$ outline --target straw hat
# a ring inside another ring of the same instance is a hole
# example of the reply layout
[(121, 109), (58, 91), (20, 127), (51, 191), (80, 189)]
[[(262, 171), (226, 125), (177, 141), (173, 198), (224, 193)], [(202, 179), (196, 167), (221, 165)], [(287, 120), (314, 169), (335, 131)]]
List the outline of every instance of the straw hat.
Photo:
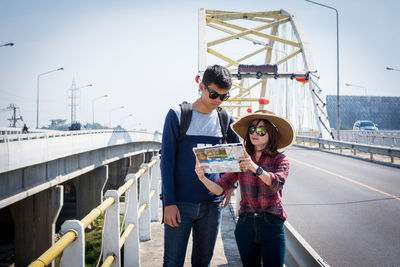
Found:
[(287, 119), (277, 115), (271, 111), (265, 110), (258, 110), (251, 114), (245, 115), (235, 122), (231, 124), (231, 127), (234, 132), (243, 139), (245, 139), (249, 127), (251, 122), (257, 119), (264, 119), (270, 121), (274, 125), (278, 132), (278, 144), (277, 149), (282, 150), (292, 145), (295, 139), (295, 131), (293, 126)]

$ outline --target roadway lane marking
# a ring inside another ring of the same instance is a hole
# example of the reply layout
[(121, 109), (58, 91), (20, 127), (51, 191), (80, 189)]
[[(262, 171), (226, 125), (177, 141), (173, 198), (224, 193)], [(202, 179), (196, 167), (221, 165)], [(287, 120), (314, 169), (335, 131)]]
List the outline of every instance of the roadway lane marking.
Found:
[(323, 169), (305, 162), (289, 157), (289, 159), (298, 163), (306, 166), (326, 173), (340, 178), (344, 180), (348, 181), (366, 188), (378, 193), (400, 201), (400, 197), (398, 197), (380, 190), (368, 185), (362, 183), (352, 179), (333, 172)]

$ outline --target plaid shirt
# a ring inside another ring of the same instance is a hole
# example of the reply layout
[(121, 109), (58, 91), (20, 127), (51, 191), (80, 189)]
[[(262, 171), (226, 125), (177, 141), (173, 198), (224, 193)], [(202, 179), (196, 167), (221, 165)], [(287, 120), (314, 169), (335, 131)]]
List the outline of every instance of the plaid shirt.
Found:
[(241, 198), (239, 214), (250, 212), (267, 212), (277, 216), (286, 221), (287, 215), (283, 209), (282, 200), (282, 189), (288, 175), (289, 169), (289, 162), (285, 155), (279, 153), (273, 157), (263, 154), (261, 156), (258, 162), (257, 162), (253, 154), (251, 157), (253, 161), (271, 175), (272, 182), (270, 186), (267, 185), (251, 171), (234, 173), (225, 173), (220, 179), (216, 181), (225, 191), (233, 186), (237, 180), (239, 180), (241, 192)]

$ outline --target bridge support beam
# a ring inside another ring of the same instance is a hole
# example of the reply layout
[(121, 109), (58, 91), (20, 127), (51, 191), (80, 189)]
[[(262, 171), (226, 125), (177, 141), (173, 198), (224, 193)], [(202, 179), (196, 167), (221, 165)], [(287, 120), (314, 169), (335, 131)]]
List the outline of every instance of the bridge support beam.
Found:
[(145, 159), (144, 163), (149, 163), (154, 155), (156, 155), (157, 152), (153, 151), (149, 151), (151, 152), (146, 152), (145, 155)]
[(55, 186), (15, 203), (10, 208), (15, 225), (15, 266), (26, 266), (39, 256), (54, 244), (55, 234), (55, 224), (63, 204), (63, 186)]
[(139, 154), (138, 154), (131, 157), (128, 159), (130, 160), (128, 174), (131, 173), (135, 174), (138, 170), (139, 171), (141, 164), (143, 164), (145, 161), (145, 154), (143, 153)]
[(102, 203), (103, 190), (108, 179), (108, 165), (102, 166), (90, 172), (73, 179), (73, 181), (76, 191), (76, 215), (79, 220), (88, 214), (92, 209), (96, 207)]
[(107, 183), (106, 190), (117, 190), (120, 186), (124, 184), (124, 181), (129, 168), (129, 159), (125, 158), (114, 162), (108, 165), (109, 167), (109, 178)]

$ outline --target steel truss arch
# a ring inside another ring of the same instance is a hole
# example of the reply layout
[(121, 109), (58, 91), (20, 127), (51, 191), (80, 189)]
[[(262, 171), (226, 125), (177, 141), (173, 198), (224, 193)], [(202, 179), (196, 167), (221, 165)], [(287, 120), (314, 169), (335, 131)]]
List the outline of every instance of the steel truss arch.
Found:
[[(266, 108), (276, 113), (289, 119), (295, 127), (298, 134), (308, 134), (328, 139), (332, 137), (326, 107), (326, 96), (318, 85), (318, 77), (314, 74), (316, 70), (314, 66), (309, 46), (300, 23), (295, 15), (286, 10), (259, 12), (236, 12), (199, 9), (199, 16), (198, 69), (200, 76), (208, 65), (219, 64), (228, 68), (234, 76), (233, 85), (231, 91), (231, 99), (223, 104), (235, 117), (243, 115), (243, 108), (255, 108), (257, 104), (255, 100), (261, 98), (269, 98), (270, 104), (266, 107), (261, 101), (257, 109)], [(274, 64), (278, 65), (278, 75), (249, 75), (240, 77), (238, 70), (240, 64), (251, 64), (255, 65)], [(296, 75), (307, 78), (301, 84), (294, 79)]]

